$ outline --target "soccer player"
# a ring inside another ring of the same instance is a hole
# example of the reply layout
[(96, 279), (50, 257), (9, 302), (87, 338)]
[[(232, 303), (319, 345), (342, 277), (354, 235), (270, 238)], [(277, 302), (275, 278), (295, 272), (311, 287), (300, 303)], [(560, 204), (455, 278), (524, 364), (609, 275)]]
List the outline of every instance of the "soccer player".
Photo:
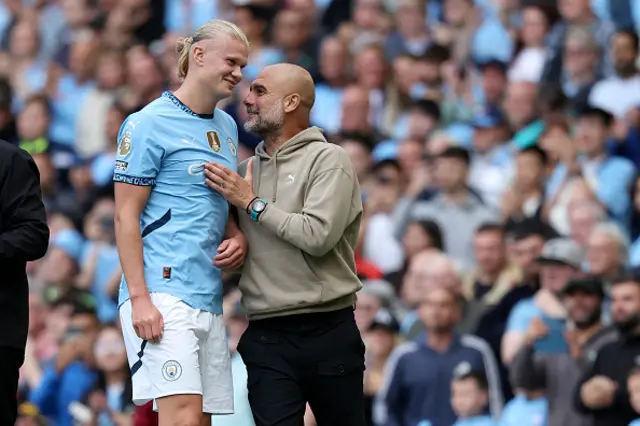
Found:
[(242, 263), (247, 242), (232, 219), (228, 221), (229, 205), (221, 195), (207, 187), (203, 171), (205, 162), (214, 162), (236, 171), (238, 134), (236, 123), (224, 112), (216, 108), (217, 102), (228, 97), (242, 77), (242, 68), (247, 64), (248, 44), (246, 36), (234, 24), (214, 19), (200, 27), (193, 36), (179, 41), (179, 74), (184, 83), (173, 93), (168, 92), (125, 120), (120, 131), (114, 178), (116, 207), (115, 228), (123, 276), (119, 294), (120, 316), (132, 377), (134, 403), (140, 405), (153, 400), (162, 426), (198, 426), (211, 424), (211, 414), (232, 414), (234, 409), (230, 359), (222, 316), (222, 292), (221, 269), (237, 267)]

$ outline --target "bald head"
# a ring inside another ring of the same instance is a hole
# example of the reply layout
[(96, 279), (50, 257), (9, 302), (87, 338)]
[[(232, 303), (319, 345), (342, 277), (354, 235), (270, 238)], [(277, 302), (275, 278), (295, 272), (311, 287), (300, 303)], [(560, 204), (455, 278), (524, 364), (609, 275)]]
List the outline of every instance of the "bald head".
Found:
[(307, 110), (311, 110), (315, 102), (315, 86), (312, 77), (308, 71), (301, 67), (290, 63), (281, 63), (265, 67), (256, 80), (264, 79), (271, 87), (271, 91), (279, 94), (283, 98), (287, 96), (294, 95), (299, 96), (300, 105)]

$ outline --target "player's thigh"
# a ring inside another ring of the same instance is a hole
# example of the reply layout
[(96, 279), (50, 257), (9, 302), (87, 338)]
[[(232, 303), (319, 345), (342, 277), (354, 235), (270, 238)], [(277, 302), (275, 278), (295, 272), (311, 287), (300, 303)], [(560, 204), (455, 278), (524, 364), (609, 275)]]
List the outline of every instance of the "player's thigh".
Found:
[(201, 395), (197, 394), (180, 394), (162, 397), (155, 400), (155, 404), (158, 412), (158, 426), (203, 426), (203, 421), (205, 417), (210, 417), (203, 414), (202, 409), (203, 400)]
[(364, 347), (359, 330), (352, 318), (341, 322), (326, 334), (311, 338), (319, 340), (311, 346), (319, 345), (333, 348), (330, 352), (325, 352), (322, 359), (318, 360), (316, 373), (310, 380), (306, 381), (304, 390), (316, 420), (318, 426), (365, 426), (365, 409), (363, 389), (364, 359)]
[(203, 409), (205, 413), (222, 415), (234, 413), (234, 393), (231, 362), (223, 316), (206, 313), (208, 332), (205, 338), (201, 340), (201, 347), (199, 360), (202, 370), (203, 392)]
[[(165, 326), (162, 338), (158, 344), (144, 341), (135, 334), (131, 320), (131, 304), (126, 302), (121, 309), (121, 323), (132, 377), (133, 401), (138, 405), (161, 398), (177, 395), (195, 395), (200, 402), (197, 412), (202, 413), (202, 380), (199, 359), (200, 344), (197, 335), (199, 331), (197, 322), (194, 321), (194, 310), (176, 298), (162, 294), (154, 293), (151, 298), (163, 317)], [(161, 405), (157, 405), (159, 416), (163, 416)], [(191, 406), (191, 404), (181, 403), (183, 405)]]
[(286, 360), (293, 349), (285, 339), (279, 339), (279, 334), (256, 329), (250, 325), (240, 340), (238, 350), (247, 368), (247, 380), (248, 398), (256, 426), (302, 426), (306, 407), (306, 400), (303, 393), (295, 370)]

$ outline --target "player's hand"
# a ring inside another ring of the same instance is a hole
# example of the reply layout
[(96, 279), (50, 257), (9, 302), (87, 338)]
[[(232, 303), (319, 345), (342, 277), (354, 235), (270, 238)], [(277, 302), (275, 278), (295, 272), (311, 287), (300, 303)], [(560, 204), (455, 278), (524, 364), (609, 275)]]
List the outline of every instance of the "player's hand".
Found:
[(243, 178), (237, 173), (217, 163), (210, 162), (205, 165), (206, 184), (211, 188), (218, 192), (228, 201), (236, 207), (244, 211), (248, 205), (255, 197), (253, 192), (252, 177), (252, 170), (253, 160), (248, 160), (246, 176)]
[(242, 265), (247, 251), (248, 243), (243, 233), (239, 232), (234, 237), (224, 240), (217, 249), (218, 253), (214, 258), (214, 262), (215, 266), (221, 269), (230, 270), (235, 269)]
[(162, 315), (154, 305), (149, 296), (137, 299), (132, 299), (132, 320), (135, 332), (141, 339), (149, 341), (153, 343), (158, 343), (162, 337), (164, 326), (164, 321)]

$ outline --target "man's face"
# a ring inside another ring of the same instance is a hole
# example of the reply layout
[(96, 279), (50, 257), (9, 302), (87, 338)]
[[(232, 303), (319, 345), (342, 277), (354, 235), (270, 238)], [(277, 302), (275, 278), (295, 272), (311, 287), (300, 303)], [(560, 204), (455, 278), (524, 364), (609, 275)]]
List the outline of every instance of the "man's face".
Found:
[(441, 288), (437, 288), (423, 293), (423, 300), (419, 309), (419, 315), (429, 332), (441, 333), (451, 331), (455, 326), (459, 320), (460, 309), (457, 302), (450, 291)]
[(341, 142), (340, 144), (347, 153), (355, 169), (360, 182), (362, 182), (370, 170), (372, 163), (371, 152), (361, 143), (357, 141), (347, 139)]
[(562, 290), (569, 280), (571, 278), (576, 274), (576, 270), (570, 266), (558, 263), (544, 263), (540, 265), (540, 277), (541, 287), (552, 292), (552, 293), (557, 294)]
[(276, 25), (274, 26), (276, 43), (280, 47), (286, 49), (293, 49), (301, 47), (306, 42), (308, 33), (309, 26), (307, 24), (305, 16), (299, 11), (285, 9), (279, 13), (276, 19)]
[(601, 305), (602, 301), (600, 297), (596, 295), (579, 291), (577, 291), (571, 294), (566, 295), (563, 301), (569, 315), (569, 316), (578, 327), (587, 327), (594, 324), (600, 320), (601, 312)]
[(589, 72), (594, 72), (598, 61), (598, 52), (591, 47), (587, 46), (581, 41), (569, 39), (565, 43), (563, 55), (563, 66), (570, 76), (577, 76)]
[(597, 218), (594, 213), (593, 209), (576, 206), (574, 207), (570, 205), (568, 213), (569, 223), (571, 238), (581, 246), (586, 247), (591, 233), (597, 222)]
[(520, 82), (513, 82), (508, 86), (504, 104), (504, 110), (511, 126), (513, 130), (518, 130), (534, 119), (536, 111), (535, 106), (537, 91), (537, 87), (534, 83)]
[(457, 189), (466, 182), (467, 174), (467, 167), (464, 162), (456, 158), (451, 158), (439, 157), (435, 163), (435, 180), (440, 189), (445, 191), (449, 191)]
[(488, 101), (492, 103), (498, 103), (502, 96), (505, 90), (507, 80), (505, 74), (500, 70), (494, 67), (487, 67), (482, 74), (482, 83), (483, 91)]
[(563, 19), (570, 21), (574, 20), (584, 15), (589, 9), (589, 5), (588, 0), (558, 0), (558, 9)]
[(597, 155), (603, 151), (608, 134), (608, 130), (605, 124), (601, 118), (592, 116), (587, 116), (579, 119), (577, 125), (575, 137), (575, 141), (577, 149), (585, 154), (594, 156)]
[(488, 231), (476, 234), (473, 243), (476, 261), (480, 270), (488, 273), (493, 274), (501, 270), (505, 263), (506, 259), (505, 247), (503, 239), (502, 233), (497, 231)]
[(226, 36), (215, 40), (207, 39), (195, 44), (202, 44), (201, 59), (203, 64), (202, 68), (203, 72), (203, 81), (206, 81), (213, 93), (222, 98), (230, 96), (234, 88), (242, 79), (242, 69), (247, 65), (248, 57), (248, 49), (242, 42), (231, 37)]
[(640, 286), (634, 282), (630, 282), (626, 283), (619, 283), (612, 287), (611, 292), (612, 303), (611, 310), (612, 318), (615, 324), (619, 326), (623, 326), (634, 323), (640, 313)]
[(618, 34), (613, 39), (613, 52), (614, 64), (617, 74), (622, 77), (626, 77), (634, 75), (636, 72), (636, 68), (635, 64), (638, 51), (638, 46), (634, 46), (633, 41), (627, 34)]
[(594, 233), (589, 239), (587, 243), (586, 261), (589, 263), (589, 273), (596, 275), (606, 275), (616, 271), (621, 264), (620, 250), (617, 244), (610, 236), (603, 233)]
[(266, 135), (275, 133), (280, 131), (284, 123), (285, 114), (284, 109), (284, 98), (281, 93), (278, 86), (270, 77), (270, 73), (266, 72), (262, 72), (252, 84), (249, 92), (244, 102), (247, 109), (248, 117), (244, 126), (247, 131), (260, 135)]
[(545, 242), (543, 236), (539, 235), (531, 235), (531, 236), (515, 241), (513, 257), (514, 261), (523, 271), (527, 278), (533, 278), (538, 274), (539, 266), (535, 260), (541, 255)]
[(341, 79), (345, 74), (346, 65), (348, 54), (346, 47), (336, 39), (327, 39), (322, 45), (320, 51), (319, 66), (321, 74), (325, 80), (331, 81)]
[(516, 182), (519, 188), (526, 189), (539, 187), (543, 176), (544, 168), (543, 163), (538, 155), (531, 152), (521, 152), (516, 159)]

